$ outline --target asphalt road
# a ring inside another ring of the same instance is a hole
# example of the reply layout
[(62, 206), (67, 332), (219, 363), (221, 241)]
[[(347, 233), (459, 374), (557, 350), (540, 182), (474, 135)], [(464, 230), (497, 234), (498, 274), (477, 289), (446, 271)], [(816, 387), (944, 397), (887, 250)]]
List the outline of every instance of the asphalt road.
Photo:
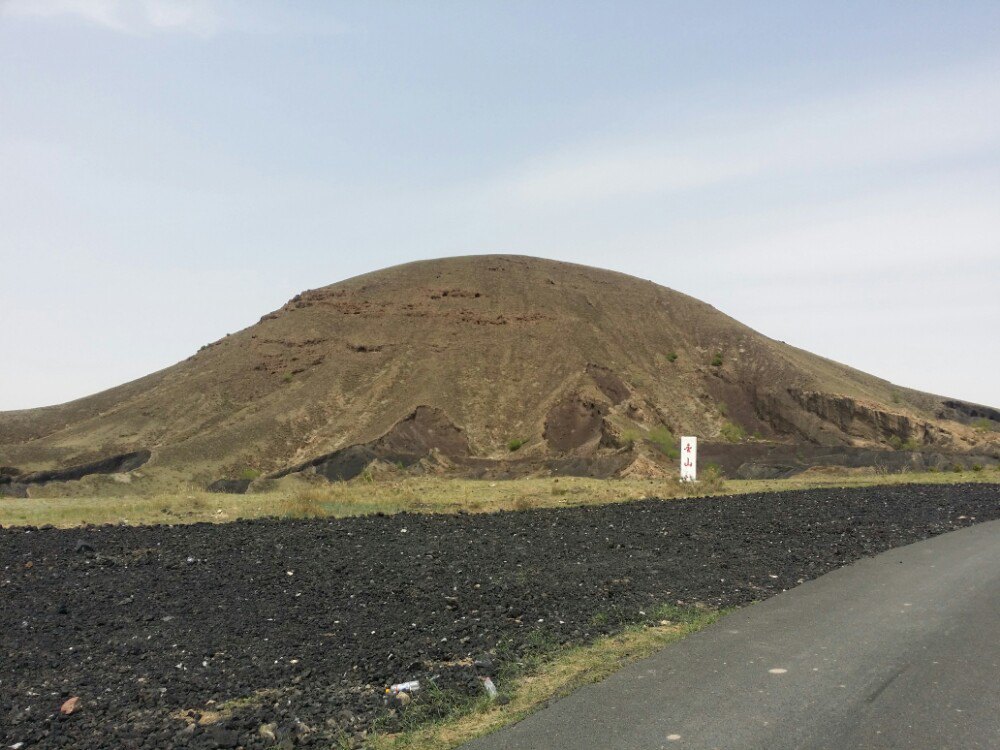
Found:
[(840, 569), (735, 614), (596, 685), (585, 687), (512, 727), (466, 745), (467, 750), (644, 750), (677, 748), (855, 750), (866, 748), (993, 750), (1000, 748), (1000, 521), (991, 521), (896, 549)]

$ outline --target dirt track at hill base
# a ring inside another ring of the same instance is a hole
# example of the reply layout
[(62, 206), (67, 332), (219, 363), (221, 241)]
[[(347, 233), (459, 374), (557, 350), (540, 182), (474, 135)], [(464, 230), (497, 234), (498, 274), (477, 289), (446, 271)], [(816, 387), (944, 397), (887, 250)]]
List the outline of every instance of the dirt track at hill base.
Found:
[[(977, 484), (822, 490), (475, 515), (407, 515), (307, 521), (251, 521), (220, 525), (0, 530), (0, 738), (4, 747), (23, 741), (25, 748), (273, 747), (258, 734), (260, 725), (273, 722), (286, 747), (357, 736), (386, 711), (381, 692), (388, 683), (438, 674), (443, 685), (476, 690), (478, 673), (490, 673), (541, 635), (551, 642), (585, 642), (630, 622), (648, 621), (653, 607), (664, 602), (728, 607), (762, 599), (856, 559), (1000, 515), (1000, 486)], [(210, 727), (190, 723), (224, 701), (255, 697)], [(80, 701), (72, 715), (60, 715), (60, 705), (74, 695)], [(479, 658), (479, 667), (453, 664)]]

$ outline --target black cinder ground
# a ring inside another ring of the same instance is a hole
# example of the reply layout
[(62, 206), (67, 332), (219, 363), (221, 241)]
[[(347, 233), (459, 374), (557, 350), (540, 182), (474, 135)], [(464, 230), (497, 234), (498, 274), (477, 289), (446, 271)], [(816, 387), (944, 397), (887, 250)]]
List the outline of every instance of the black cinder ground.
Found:
[[(357, 741), (385, 713), (384, 687), (395, 681), (435, 678), (446, 688), (480, 691), (478, 675), (492, 674), (537, 642), (578, 644), (649, 618), (662, 603), (731, 607), (762, 599), (853, 560), (977, 522), (1000, 518), (1000, 485), (975, 484), (819, 490), (474, 515), (400, 515), (312, 521), (257, 520), (220, 525), (0, 530), (0, 742), (3, 746), (95, 748), (236, 747), (257, 748)], [(60, 706), (72, 695), (81, 699), (75, 712), (62, 716)], [(207, 724), (222, 707), (222, 721)]]

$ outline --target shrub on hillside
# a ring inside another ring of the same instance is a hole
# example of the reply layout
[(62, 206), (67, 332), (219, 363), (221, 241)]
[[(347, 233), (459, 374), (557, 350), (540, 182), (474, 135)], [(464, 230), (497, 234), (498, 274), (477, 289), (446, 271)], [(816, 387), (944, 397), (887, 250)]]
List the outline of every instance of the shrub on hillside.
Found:
[(639, 433), (635, 430), (625, 430), (621, 435), (621, 446), (628, 450), (632, 450), (639, 438)]
[(985, 432), (1000, 429), (1000, 425), (984, 417), (981, 417), (976, 419), (971, 423), (974, 429), (978, 432)]
[(744, 439), (746, 435), (745, 430), (740, 426), (731, 422), (725, 422), (720, 430), (721, 435), (727, 442), (737, 443)]
[(648, 441), (658, 449), (663, 454), (672, 459), (678, 459), (680, 455), (676, 439), (670, 430), (666, 426), (661, 426), (649, 431), (646, 437)]

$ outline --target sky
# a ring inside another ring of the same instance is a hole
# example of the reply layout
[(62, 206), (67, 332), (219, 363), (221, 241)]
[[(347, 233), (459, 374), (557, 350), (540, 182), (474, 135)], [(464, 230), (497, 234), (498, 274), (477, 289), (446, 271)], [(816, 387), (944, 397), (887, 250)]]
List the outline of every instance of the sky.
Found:
[(0, 328), (4, 365), (0, 370), (0, 410), (64, 403), (179, 362), (210, 341), (250, 325), (297, 293), (398, 263), (443, 256), (503, 252), (546, 257), (620, 270), (695, 296), (773, 338), (921, 390), (1000, 407), (1000, 3), (992, 1), (686, 2), (262, 2), (254, 0), (0, 0)]

